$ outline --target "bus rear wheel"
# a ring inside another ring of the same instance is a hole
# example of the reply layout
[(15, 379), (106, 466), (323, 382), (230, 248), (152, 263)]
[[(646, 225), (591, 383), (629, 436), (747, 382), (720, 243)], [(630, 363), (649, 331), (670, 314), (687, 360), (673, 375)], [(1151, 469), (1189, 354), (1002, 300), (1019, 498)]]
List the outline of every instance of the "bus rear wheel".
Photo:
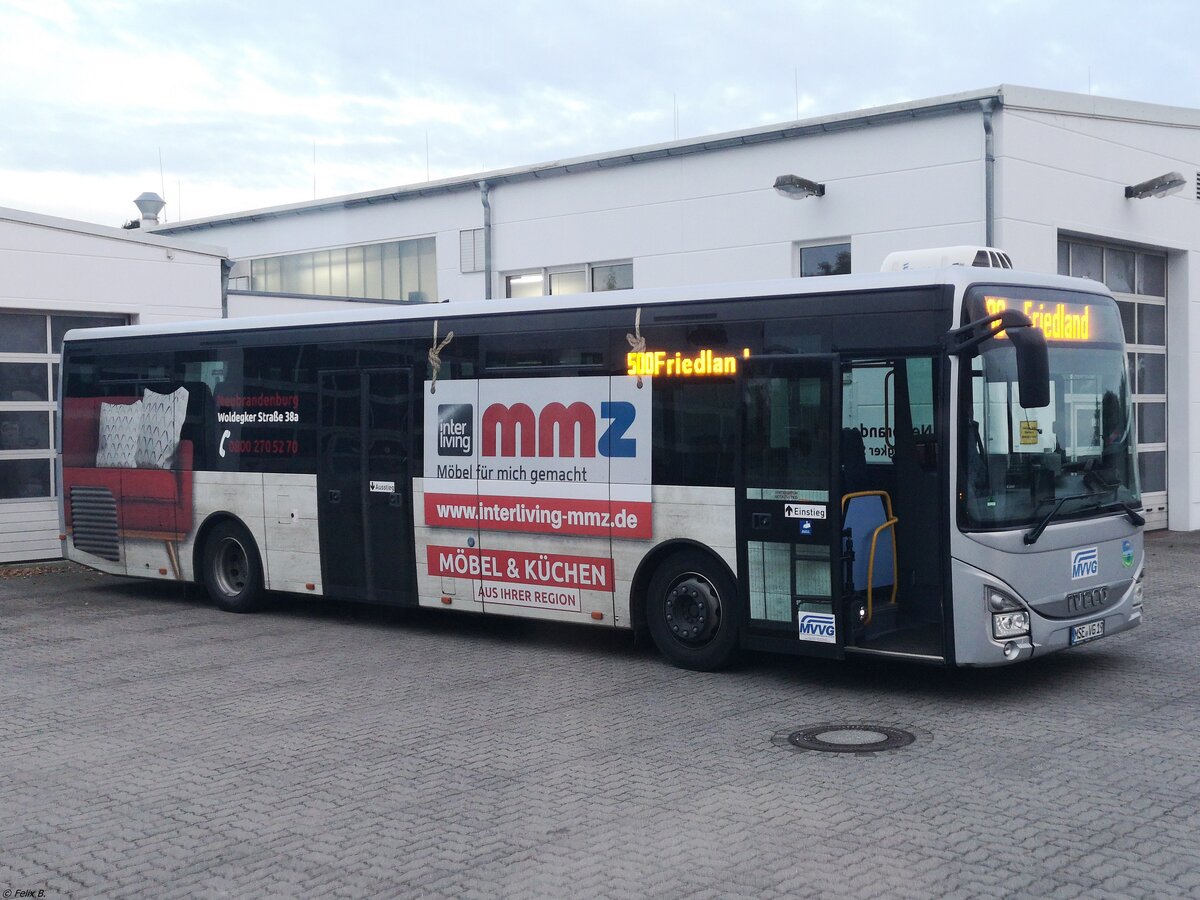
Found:
[(647, 628), (659, 651), (672, 663), (683, 668), (701, 671), (712, 671), (728, 665), (735, 657), (738, 647), (738, 627), (734, 603), (735, 585), (725, 571), (704, 553), (689, 550), (672, 555), (659, 565), (648, 586), (645, 608)]
[(202, 562), (202, 577), (206, 591), (220, 609), (237, 613), (253, 612), (260, 607), (263, 581), (261, 564), (253, 538), (245, 528), (238, 523), (227, 521), (216, 524), (205, 541)]

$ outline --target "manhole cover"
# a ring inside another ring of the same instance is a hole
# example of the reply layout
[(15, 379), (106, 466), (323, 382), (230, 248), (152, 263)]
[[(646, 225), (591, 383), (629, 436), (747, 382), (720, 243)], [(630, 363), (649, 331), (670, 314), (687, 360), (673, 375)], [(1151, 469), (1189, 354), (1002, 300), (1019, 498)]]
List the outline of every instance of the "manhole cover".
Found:
[(838, 753), (871, 753), (902, 748), (914, 742), (915, 737), (911, 732), (893, 727), (870, 723), (827, 723), (807, 727), (787, 734), (787, 743), (798, 749)]

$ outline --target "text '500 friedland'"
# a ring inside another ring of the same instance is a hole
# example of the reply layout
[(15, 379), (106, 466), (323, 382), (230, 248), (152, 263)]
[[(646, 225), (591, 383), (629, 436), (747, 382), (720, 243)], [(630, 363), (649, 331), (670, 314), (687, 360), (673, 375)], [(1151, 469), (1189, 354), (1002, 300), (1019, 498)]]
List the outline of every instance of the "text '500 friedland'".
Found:
[[(665, 351), (631, 352), (627, 354), (627, 374), (631, 376), (652, 377), (665, 376), (672, 377), (681, 376), (686, 377), (737, 374), (737, 356), (721, 355), (710, 349), (704, 349), (693, 355), (686, 356), (680, 352), (669, 354)], [(751, 352), (745, 347), (742, 352), (743, 358), (748, 358)]]

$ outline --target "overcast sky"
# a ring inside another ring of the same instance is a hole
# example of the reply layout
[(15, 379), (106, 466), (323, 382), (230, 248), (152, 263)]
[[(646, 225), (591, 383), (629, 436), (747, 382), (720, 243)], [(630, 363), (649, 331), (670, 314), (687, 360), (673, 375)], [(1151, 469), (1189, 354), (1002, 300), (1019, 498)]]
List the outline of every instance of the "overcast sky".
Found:
[(307, 2), (303, 0), (0, 0), (0, 206), (113, 225), (137, 216), (131, 199), (146, 190), (163, 194), (169, 222), (542, 162), (989, 87), (1006, 83), (1200, 108), (1200, 4), (1193, 0), (1127, 2), (836, 0), (688, 0), (591, 0), (462, 2), (434, 0)]

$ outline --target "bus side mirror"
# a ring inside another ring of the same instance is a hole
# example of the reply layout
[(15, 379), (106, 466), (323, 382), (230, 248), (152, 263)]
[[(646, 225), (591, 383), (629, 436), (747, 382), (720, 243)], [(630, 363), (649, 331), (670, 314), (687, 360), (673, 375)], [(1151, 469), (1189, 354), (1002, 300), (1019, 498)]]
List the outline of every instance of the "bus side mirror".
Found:
[(1016, 354), (1019, 402), (1026, 409), (1047, 407), (1050, 403), (1048, 353), (1044, 333), (1039, 329), (1031, 327), (1009, 328), (1006, 334), (1011, 341)]
[(1010, 340), (1016, 355), (1019, 401), (1021, 406), (1028, 409), (1048, 407), (1050, 403), (1048, 353), (1044, 331), (1034, 327), (1027, 315), (1015, 310), (1005, 310), (951, 331), (942, 340), (948, 354), (963, 356), (971, 353), (984, 342), (1004, 337)]

